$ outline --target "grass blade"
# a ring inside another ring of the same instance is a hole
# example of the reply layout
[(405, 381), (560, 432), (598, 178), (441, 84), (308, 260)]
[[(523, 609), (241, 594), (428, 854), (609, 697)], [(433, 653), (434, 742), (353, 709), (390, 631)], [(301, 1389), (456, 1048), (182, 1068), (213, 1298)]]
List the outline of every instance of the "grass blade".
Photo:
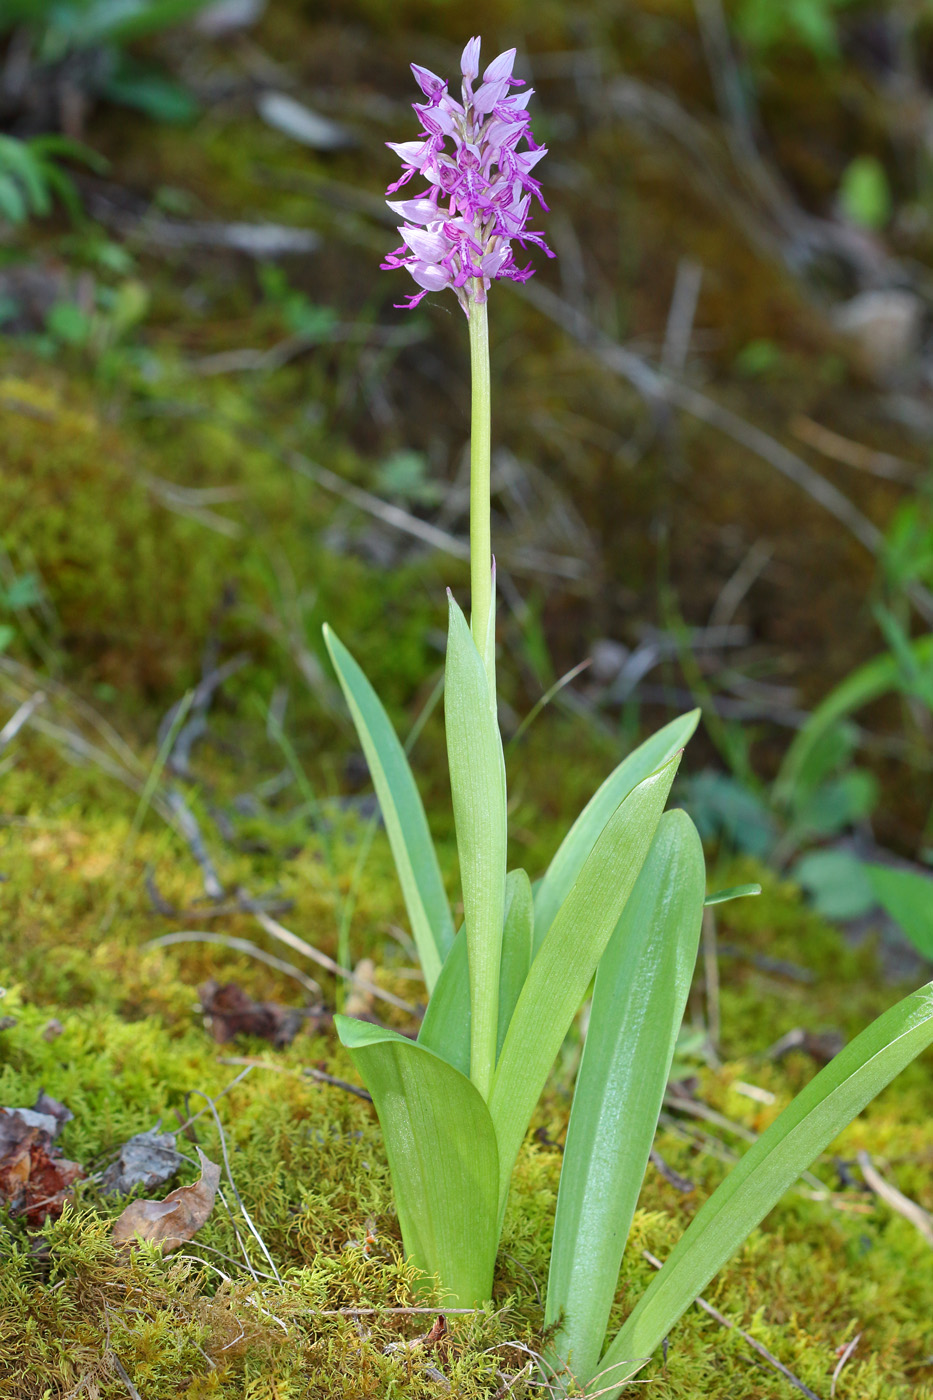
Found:
[(577, 818), (555, 855), (543, 879), (537, 884), (535, 892), (535, 949), (539, 948), (554, 918), (577, 878), (603, 829), (621, 802), (638, 784), (665, 764), (686, 745), (698, 723), (700, 710), (696, 709), (670, 722), (629, 754), (606, 779)]
[[(848, 674), (813, 711), (788, 748), (774, 783), (773, 794), (776, 803), (785, 804), (790, 802), (793, 792), (804, 774), (812, 754), (830, 729), (855, 712), (888, 692), (904, 689), (904, 670), (899, 658), (888, 651), (880, 654)], [(923, 635), (910, 643), (913, 660), (918, 669), (925, 669), (933, 660), (933, 635)]]
[(877, 1019), (812, 1080), (756, 1142), (701, 1209), (602, 1358), (602, 1367), (614, 1366), (632, 1357), (635, 1370), (653, 1352), (685, 1311), (801, 1173), (905, 1066), (933, 1042), (933, 981), (902, 1000)]
[(384, 1136), (406, 1254), (427, 1274), (440, 1276), (457, 1306), (472, 1307), (490, 1298), (498, 1238), (497, 1206), (498, 1164), (495, 1134), (487, 1105), (469, 1080), (428, 1049), (392, 1031), (338, 1015), (334, 1025), (374, 1101)]
[(621, 802), (603, 830), (532, 963), (506, 1035), (489, 1103), (499, 1145), (500, 1177), (499, 1213), (504, 1212), (512, 1167), (548, 1073), (636, 881), (655, 834), (679, 761), (678, 754), (656, 773), (645, 779)]
[(453, 921), (422, 803), (405, 753), (376, 693), (356, 661), (328, 626), (324, 625), (324, 639), (360, 739), (378, 797), (428, 990), (432, 991), (454, 939)]
[(569, 1361), (574, 1376), (581, 1384), (596, 1373), (619, 1275), (621, 1260), (647, 1164), (697, 956), (705, 887), (705, 869), (701, 841), (692, 821), (682, 810), (664, 813), (638, 879), (598, 967), (588, 1032), (576, 1085), (561, 1174), (548, 1285), (546, 1324), (564, 1319), (551, 1347), (553, 1364)]
[(487, 1099), (496, 1062), (500, 965), (505, 899), (507, 833), (505, 771), (496, 709), (486, 668), (461, 609), (450, 596), (445, 693), (445, 715), (450, 776), (464, 906), (464, 922), (469, 968), (471, 1016), (470, 1075), (483, 1097)]

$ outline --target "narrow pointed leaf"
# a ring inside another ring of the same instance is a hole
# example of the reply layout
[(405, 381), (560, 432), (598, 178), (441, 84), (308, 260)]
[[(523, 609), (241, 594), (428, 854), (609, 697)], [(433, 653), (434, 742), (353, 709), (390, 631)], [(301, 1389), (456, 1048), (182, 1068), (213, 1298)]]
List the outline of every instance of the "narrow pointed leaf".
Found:
[(509, 872), (506, 883), (505, 911), (502, 946), (498, 1016), (497, 1055), (501, 1052), (509, 1024), (531, 964), (533, 948), (534, 911), (530, 880), (523, 868)]
[[(899, 658), (888, 650), (849, 673), (812, 712), (788, 748), (774, 783), (773, 793), (775, 801), (780, 804), (787, 803), (805, 771), (812, 754), (830, 729), (885, 693), (904, 688), (905, 675)], [(925, 670), (933, 661), (933, 635), (925, 634), (909, 643), (915, 670)]]
[(372, 1097), (383, 1132), (406, 1254), (428, 1275), (437, 1275), (458, 1306), (471, 1307), (485, 1302), (491, 1295), (498, 1236), (497, 1205), (498, 1160), (495, 1136), (488, 1108), (470, 1080), (426, 1048), (392, 1031), (337, 1015), (336, 1029)]
[[(672, 1327), (801, 1173), (905, 1066), (933, 1042), (933, 981), (902, 1000), (876, 1020), (825, 1067), (766, 1130), (700, 1210), (602, 1358), (601, 1367), (649, 1358)], [(625, 1369), (611, 1380), (625, 1378)]]
[(495, 1066), (501, 945), (504, 914), (507, 842), (505, 768), (494, 698), (490, 692), (487, 672), (462, 611), (451, 596), (445, 687), (445, 714), (449, 767), (464, 906), (464, 921), (469, 967), (471, 1014), (471, 1079), (486, 1098)]
[(638, 879), (599, 965), (585, 1045), (576, 1085), (561, 1174), (548, 1285), (546, 1324), (564, 1318), (553, 1344), (553, 1363), (568, 1362), (579, 1383), (590, 1379), (597, 1370), (625, 1246), (651, 1148), (696, 961), (703, 910), (705, 874), (702, 844), (692, 821), (682, 810), (664, 813)]
[[(464, 1074), (469, 1076), (470, 1054), (470, 994), (466, 940), (462, 933), (457, 935), (431, 996), (418, 1036), (418, 1043), (431, 1049)], [(501, 1048), (509, 1022), (530, 965), (533, 928), (533, 908), (530, 883), (524, 870), (515, 870), (507, 876), (500, 982), (497, 1053)]]
[(324, 625), (324, 639), (360, 739), (378, 797), (428, 990), (433, 988), (454, 939), (453, 921), (422, 803), (404, 751), (376, 693), (356, 661), (328, 626)]
[(756, 883), (750, 883), (726, 888), (708, 894), (705, 898), (704, 905), (708, 907), (733, 900), (738, 898), (761, 895), (762, 889), (761, 885)]
[(523, 1138), (550, 1069), (631, 892), (651, 844), (679, 762), (679, 754), (656, 773), (645, 779), (621, 802), (603, 830), (536, 955), (515, 1008), (501, 1053), (490, 1099), (490, 1107), (499, 1145), (500, 1177), (500, 1212), (504, 1211), (512, 1169)]
[(432, 993), (418, 1036), (418, 1043), (432, 1050), (467, 1077), (470, 1072), (470, 992), (466, 937), (462, 930), (456, 936)]
[(670, 722), (629, 754), (606, 779), (577, 818), (552, 860), (546, 873), (535, 889), (535, 949), (539, 948), (557, 912), (573, 885), (600, 834), (620, 803), (638, 784), (665, 764), (686, 745), (698, 723), (700, 710), (696, 709)]

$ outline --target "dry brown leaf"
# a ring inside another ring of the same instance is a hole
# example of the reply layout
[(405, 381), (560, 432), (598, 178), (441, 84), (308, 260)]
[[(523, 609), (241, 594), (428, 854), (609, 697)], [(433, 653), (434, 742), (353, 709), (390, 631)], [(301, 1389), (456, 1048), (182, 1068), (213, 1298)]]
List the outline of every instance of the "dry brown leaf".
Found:
[[(57, 1132), (57, 1119), (37, 1111), (0, 1108), (0, 1203), (9, 1205), (12, 1215), (25, 1217), (30, 1225), (39, 1226), (49, 1218), (60, 1215), (65, 1202), (72, 1199), (72, 1183), (86, 1175), (80, 1165), (59, 1156), (52, 1142), (53, 1130)], [(66, 1113), (62, 1105), (54, 1106)]]
[(236, 983), (219, 984), (212, 980), (201, 985), (198, 990), (202, 1008), (211, 1034), (218, 1043), (227, 1043), (239, 1035), (251, 1035), (265, 1039), (280, 1048), (289, 1044), (305, 1023), (309, 1013), (299, 1008), (286, 1007), (273, 1002), (256, 1002)]
[(194, 1184), (174, 1189), (161, 1201), (137, 1200), (130, 1203), (113, 1224), (113, 1240), (118, 1247), (126, 1247), (140, 1240), (160, 1244), (164, 1255), (170, 1253), (192, 1238), (206, 1221), (212, 1209), (220, 1179), (220, 1167), (208, 1160), (198, 1148), (202, 1175)]

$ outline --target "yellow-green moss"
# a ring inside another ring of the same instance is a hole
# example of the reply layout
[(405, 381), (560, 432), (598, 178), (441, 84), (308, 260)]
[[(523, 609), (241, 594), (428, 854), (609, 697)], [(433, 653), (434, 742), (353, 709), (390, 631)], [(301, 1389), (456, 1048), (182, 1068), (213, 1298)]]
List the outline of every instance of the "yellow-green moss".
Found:
[[(125, 846), (136, 799), (116, 795), (108, 812), (94, 773), (56, 765), (47, 754), (41, 796), (26, 766), (6, 776), (23, 817), (5, 830), (2, 860), (7, 919), (0, 941), (0, 982), (12, 988), (2, 1006), (18, 1023), (0, 1035), (0, 1103), (31, 1104), (40, 1087), (69, 1104), (76, 1115), (60, 1139), (66, 1154), (97, 1171), (122, 1140), (159, 1122), (168, 1131), (215, 1098), (236, 1187), (283, 1279), (252, 1281), (241, 1262), (238, 1232), (257, 1271), (270, 1271), (227, 1191), (231, 1214), (220, 1204), (181, 1262), (140, 1254), (118, 1264), (108, 1243), (107, 1222), (117, 1209), (90, 1181), (78, 1186), (76, 1205), (32, 1243), (16, 1221), (0, 1234), (0, 1387), (25, 1400), (63, 1397), (87, 1376), (104, 1400), (116, 1400), (124, 1384), (107, 1357), (113, 1351), (146, 1400), (209, 1396), (425, 1396), (439, 1392), (424, 1367), (436, 1364), (460, 1397), (491, 1396), (527, 1359), (509, 1343), (538, 1347), (561, 1152), (531, 1136), (520, 1158), (497, 1269), (495, 1312), (452, 1321), (452, 1345), (446, 1357), (385, 1348), (428, 1331), (430, 1317), (403, 1314), (321, 1317), (320, 1310), (410, 1305), (411, 1277), (399, 1260), (400, 1240), (379, 1128), (368, 1105), (303, 1075), (301, 1067), (320, 1062), (339, 1077), (353, 1078), (352, 1066), (331, 1037), (300, 1035), (285, 1052), (251, 1039), (218, 1048), (202, 1028), (195, 987), (207, 975), (240, 980), (256, 995), (294, 1001), (296, 985), (234, 953), (202, 945), (146, 952), (139, 945), (171, 924), (154, 918), (141, 884), (145, 865), (154, 862), (165, 896), (183, 906), (199, 894), (198, 876), (180, 841), (151, 816), (132, 849)], [(759, 1339), (819, 1394), (826, 1390), (840, 1343), (864, 1333), (836, 1393), (865, 1400), (932, 1396), (927, 1320), (933, 1308), (927, 1245), (911, 1227), (872, 1199), (849, 1194), (818, 1202), (793, 1191), (707, 1291), (711, 1302)], [(746, 952), (788, 958), (814, 973), (812, 984), (790, 982), (733, 956), (721, 959), (724, 1067), (702, 1071), (704, 1099), (734, 1120), (760, 1130), (814, 1070), (799, 1053), (777, 1064), (756, 1058), (786, 1028), (837, 1026), (849, 1035), (895, 996), (875, 977), (871, 949), (851, 952), (838, 934), (803, 909), (798, 893), (744, 865), (717, 873), (717, 879), (764, 878), (764, 895), (719, 910), (719, 937)], [(929, 1056), (899, 1079), (833, 1147), (844, 1159), (868, 1149), (904, 1190), (932, 1208)], [(708, 1396), (744, 1400), (781, 1394), (782, 1381), (759, 1369), (742, 1339), (691, 1309), (651, 1373), (660, 1397)], [(641, 1248), (662, 1256), (726, 1168), (718, 1158), (666, 1129), (657, 1142), (664, 1159), (696, 1184), (684, 1198), (650, 1166), (617, 1296), (620, 1320), (650, 1276)], [(332, 826), (329, 867), (313, 834), (295, 860), (275, 860), (283, 890), (297, 901), (286, 922), (329, 951), (358, 854), (360, 819), (347, 815)], [(376, 953), (385, 985), (410, 997), (415, 985), (392, 972), (405, 956), (384, 930), (404, 916), (381, 835), (357, 883), (353, 954)], [(532, 1124), (559, 1141), (570, 1105), (559, 1075)], [(220, 852), (224, 879), (250, 881), (264, 858)], [(219, 1131), (209, 1112), (194, 1125), (202, 1149), (220, 1161)], [(773, 1092), (775, 1105), (765, 1107), (735, 1092), (741, 1079)], [(224, 1095), (243, 1065), (221, 1063), (233, 1055), (261, 1062)], [(264, 941), (243, 915), (221, 927)], [(375, 1223), (376, 1242), (366, 1256), (360, 1243)], [(43, 1034), (55, 1014), (62, 1033)], [(117, 917), (105, 921), (117, 893)]]

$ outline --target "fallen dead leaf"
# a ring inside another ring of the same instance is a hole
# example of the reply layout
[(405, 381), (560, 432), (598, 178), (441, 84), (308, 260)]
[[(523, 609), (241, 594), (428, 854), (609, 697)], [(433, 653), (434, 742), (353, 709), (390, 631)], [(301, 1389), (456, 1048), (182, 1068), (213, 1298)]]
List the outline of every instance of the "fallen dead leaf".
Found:
[(130, 1203), (113, 1224), (113, 1241), (119, 1247), (127, 1247), (140, 1240), (160, 1244), (163, 1254), (170, 1253), (192, 1238), (208, 1218), (213, 1206), (220, 1179), (220, 1167), (210, 1161), (198, 1147), (201, 1170), (201, 1177), (191, 1185), (177, 1188), (161, 1201), (137, 1200)]
[[(42, 1225), (47, 1219), (60, 1215), (64, 1205), (72, 1196), (71, 1186), (86, 1174), (79, 1164), (57, 1156), (52, 1142), (59, 1125), (54, 1116), (33, 1110), (16, 1110), (0, 1108), (0, 1202), (7, 1203), (13, 1216), (23, 1216), (31, 1226)], [(54, 1106), (67, 1113), (62, 1105)]]
[(201, 985), (198, 990), (201, 1004), (211, 1034), (218, 1043), (227, 1043), (239, 1035), (249, 1034), (269, 1041), (278, 1048), (290, 1044), (307, 1019), (307, 1013), (300, 1008), (286, 1007), (273, 1002), (256, 1002), (236, 983), (219, 984), (212, 980)]

